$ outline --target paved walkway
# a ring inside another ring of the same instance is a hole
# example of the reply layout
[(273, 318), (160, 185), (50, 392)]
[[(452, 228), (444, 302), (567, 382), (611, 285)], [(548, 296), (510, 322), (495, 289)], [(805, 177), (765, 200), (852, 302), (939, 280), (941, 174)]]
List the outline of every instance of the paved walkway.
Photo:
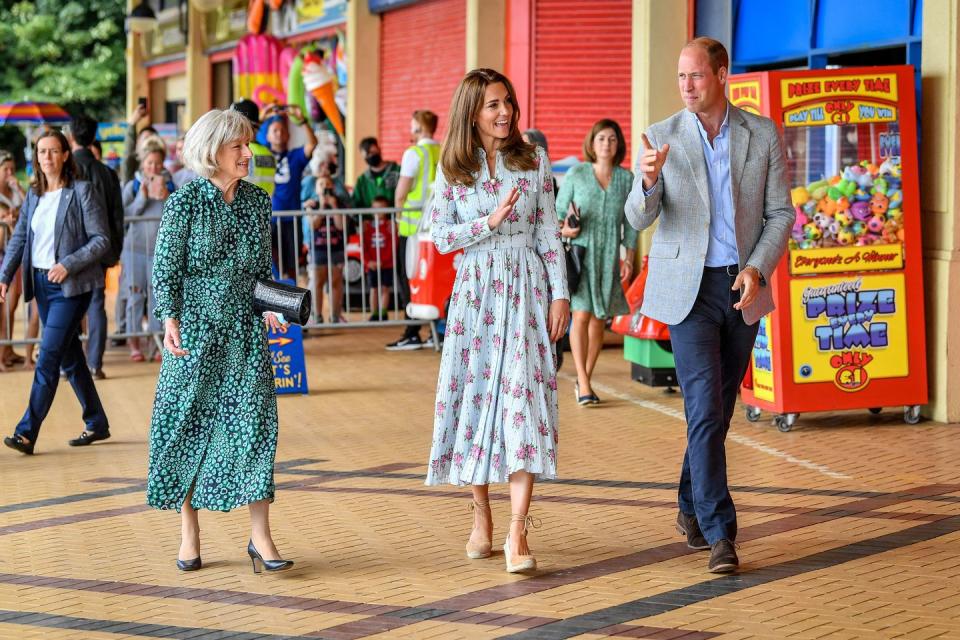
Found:
[[(462, 550), (471, 524), (467, 490), (423, 486), (438, 360), (434, 352), (388, 353), (381, 348), (397, 332), (376, 330), (328, 334), (307, 341), (311, 394), (280, 399), (281, 434), (277, 460), (278, 497), (271, 514), (277, 545), (298, 566), (282, 576), (253, 575), (245, 550), (249, 522), (245, 511), (201, 514), (203, 571), (183, 575), (173, 566), (179, 542), (178, 514), (151, 510), (144, 505), (147, 430), (158, 365), (126, 362), (121, 351), (108, 353), (108, 380), (98, 383), (115, 437), (82, 450), (65, 444), (81, 430), (79, 405), (64, 383), (32, 458), (0, 449), (0, 638), (115, 640), (119, 638), (495, 638), (894, 638), (960, 638), (960, 440), (956, 424), (903, 425), (899, 407), (886, 413), (803, 416), (790, 434), (778, 433), (766, 419), (753, 425), (738, 411), (729, 438), (730, 479), (740, 515), (741, 574), (722, 578), (705, 572), (706, 554), (689, 551), (674, 530), (676, 479), (684, 445), (682, 399), (634, 384), (616, 347), (602, 353), (595, 390), (606, 402), (598, 408), (578, 408), (573, 401), (572, 362), (561, 373), (560, 481), (538, 485), (532, 512), (544, 522), (529, 538), (541, 568), (532, 578), (505, 574), (502, 552), (487, 560), (467, 561)], [(8, 433), (26, 404), (30, 373), (1, 374), (0, 423)], [(505, 534), (510, 512), (505, 486), (491, 491), (498, 542)]]

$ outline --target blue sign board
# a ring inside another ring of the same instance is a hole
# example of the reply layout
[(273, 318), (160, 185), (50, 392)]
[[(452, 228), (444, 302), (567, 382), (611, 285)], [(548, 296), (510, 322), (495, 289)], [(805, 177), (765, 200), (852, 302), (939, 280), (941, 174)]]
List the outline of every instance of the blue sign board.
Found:
[(303, 345), (302, 329), (299, 325), (288, 324), (283, 331), (268, 330), (267, 335), (273, 369), (275, 386), (277, 394), (308, 394), (308, 386)]

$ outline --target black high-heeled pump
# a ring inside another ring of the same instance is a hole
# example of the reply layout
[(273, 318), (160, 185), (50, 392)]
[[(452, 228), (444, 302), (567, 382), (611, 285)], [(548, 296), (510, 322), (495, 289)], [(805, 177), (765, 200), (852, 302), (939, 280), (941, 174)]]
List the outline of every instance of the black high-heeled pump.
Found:
[(199, 556), (191, 560), (183, 560), (177, 559), (176, 564), (178, 569), (185, 572), (198, 570), (202, 568), (202, 561), (200, 556)]
[(278, 572), (286, 570), (290, 568), (294, 565), (294, 561), (288, 560), (265, 560), (256, 549), (251, 539), (248, 544), (247, 551), (252, 561), (254, 574), (259, 574), (263, 570), (270, 572)]

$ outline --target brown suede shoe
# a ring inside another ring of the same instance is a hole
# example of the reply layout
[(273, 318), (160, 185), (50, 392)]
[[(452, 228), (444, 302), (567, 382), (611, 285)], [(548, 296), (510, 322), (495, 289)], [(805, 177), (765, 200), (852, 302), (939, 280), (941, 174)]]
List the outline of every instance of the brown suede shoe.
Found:
[(676, 526), (677, 530), (681, 535), (685, 535), (687, 539), (687, 545), (690, 549), (699, 550), (706, 550), (711, 548), (711, 545), (707, 542), (700, 529), (696, 516), (683, 513), (678, 511)]
[(708, 571), (715, 573), (728, 573), (736, 571), (739, 567), (739, 562), (734, 543), (726, 538), (718, 541), (711, 546), (711, 553), (708, 565)]

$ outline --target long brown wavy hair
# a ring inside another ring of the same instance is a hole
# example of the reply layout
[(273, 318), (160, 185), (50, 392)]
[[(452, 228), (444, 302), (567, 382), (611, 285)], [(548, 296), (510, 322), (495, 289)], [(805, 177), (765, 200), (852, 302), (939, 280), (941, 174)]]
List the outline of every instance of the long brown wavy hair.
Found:
[(70, 187), (79, 176), (79, 170), (72, 153), (67, 139), (60, 131), (53, 129), (47, 129), (39, 134), (33, 141), (33, 170), (34, 178), (33, 187), (37, 196), (42, 196), (47, 190), (47, 180), (45, 174), (41, 171), (37, 146), (40, 140), (50, 137), (57, 138), (62, 151), (66, 153), (64, 164), (61, 171), (61, 178), (65, 187)]
[(481, 68), (468, 72), (455, 91), (448, 117), (449, 123), (442, 150), (440, 164), (445, 177), (449, 183), (472, 187), (481, 168), (481, 160), (478, 151), (482, 146), (478, 131), (473, 124), (483, 105), (486, 88), (491, 84), (502, 83), (506, 88), (513, 107), (513, 112), (509, 134), (498, 149), (504, 155), (504, 163), (511, 170), (533, 170), (536, 166), (536, 147), (523, 141), (518, 125), (520, 112), (514, 87), (507, 77), (492, 69)]

